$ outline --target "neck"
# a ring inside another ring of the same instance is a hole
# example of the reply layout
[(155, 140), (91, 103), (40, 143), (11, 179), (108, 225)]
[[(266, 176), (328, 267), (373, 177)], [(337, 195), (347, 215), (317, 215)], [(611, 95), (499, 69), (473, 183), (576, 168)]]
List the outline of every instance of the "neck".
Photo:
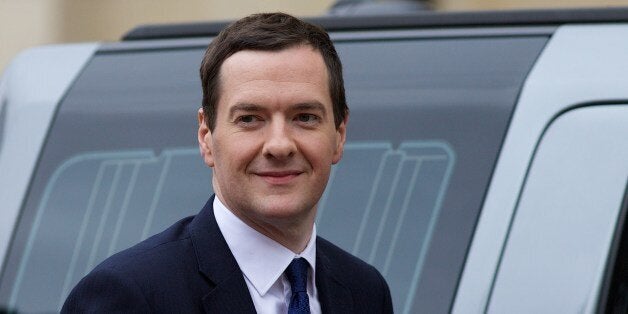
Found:
[(307, 246), (313, 233), (313, 229), (316, 212), (316, 207), (297, 217), (276, 217), (272, 218), (256, 216), (252, 217), (251, 214), (237, 209), (224, 202), (222, 198), (218, 198), (223, 205), (240, 220), (253, 229), (283, 246), (287, 248), (296, 254), (300, 254)]
[(282, 221), (274, 221), (270, 222), (253, 220), (234, 211), (232, 211), (236, 216), (249, 226), (264, 235), (289, 249), (296, 254), (303, 252), (311, 238), (313, 229), (314, 219), (307, 219), (306, 221), (293, 223)]

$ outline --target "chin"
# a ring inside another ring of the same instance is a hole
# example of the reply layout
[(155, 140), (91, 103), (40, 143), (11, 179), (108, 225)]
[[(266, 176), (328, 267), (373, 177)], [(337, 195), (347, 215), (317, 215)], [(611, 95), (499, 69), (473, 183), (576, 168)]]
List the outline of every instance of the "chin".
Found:
[(283, 197), (271, 197), (273, 198), (266, 199), (263, 204), (259, 204), (258, 209), (259, 213), (267, 219), (274, 220), (291, 220), (296, 219), (300, 220), (310, 216), (311, 211), (315, 211), (315, 202), (313, 206), (303, 204), (312, 203), (303, 200), (287, 199), (283, 199)]

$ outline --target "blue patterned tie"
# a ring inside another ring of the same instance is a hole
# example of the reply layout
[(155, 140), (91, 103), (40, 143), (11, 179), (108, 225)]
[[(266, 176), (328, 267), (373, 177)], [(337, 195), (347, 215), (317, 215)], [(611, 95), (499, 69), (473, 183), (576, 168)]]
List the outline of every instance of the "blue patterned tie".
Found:
[(310, 313), (309, 302), (307, 292), (307, 288), (308, 262), (303, 258), (298, 258), (292, 260), (285, 272), (288, 280), (290, 282), (292, 294), (288, 310), (288, 314), (299, 314)]

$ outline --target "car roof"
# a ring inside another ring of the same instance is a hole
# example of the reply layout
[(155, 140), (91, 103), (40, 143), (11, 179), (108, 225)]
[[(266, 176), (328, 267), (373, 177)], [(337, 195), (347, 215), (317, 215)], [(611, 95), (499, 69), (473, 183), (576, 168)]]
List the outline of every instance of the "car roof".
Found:
[[(570, 23), (609, 23), (628, 22), (628, 7), (605, 8), (563, 9), (497, 11), (455, 12), (423, 11), (405, 14), (358, 16), (326, 16), (303, 18), (308, 21), (320, 25), (330, 32), (345, 31), (400, 29), (421, 28), (466, 27), (515, 26), (523, 26), (542, 25), (553, 26)], [(121, 40), (125, 41), (157, 39), (208, 37), (216, 36), (230, 21), (220, 21), (218, 22), (202, 22), (171, 24), (160, 24), (142, 25), (134, 28), (125, 34)]]

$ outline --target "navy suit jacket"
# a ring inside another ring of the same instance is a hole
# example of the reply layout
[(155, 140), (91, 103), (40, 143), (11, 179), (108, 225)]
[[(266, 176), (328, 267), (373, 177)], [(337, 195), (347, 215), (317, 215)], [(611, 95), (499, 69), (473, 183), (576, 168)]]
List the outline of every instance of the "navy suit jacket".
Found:
[[(144, 241), (105, 260), (77, 284), (63, 306), (62, 313), (89, 312), (186, 313), (255, 313), (253, 302), (241, 271), (217, 225), (213, 212), (213, 196), (197, 215), (183, 219), (164, 231)], [(318, 236), (316, 243), (316, 284), (323, 313), (393, 313), (389, 289), (384, 279), (376, 269)]]

